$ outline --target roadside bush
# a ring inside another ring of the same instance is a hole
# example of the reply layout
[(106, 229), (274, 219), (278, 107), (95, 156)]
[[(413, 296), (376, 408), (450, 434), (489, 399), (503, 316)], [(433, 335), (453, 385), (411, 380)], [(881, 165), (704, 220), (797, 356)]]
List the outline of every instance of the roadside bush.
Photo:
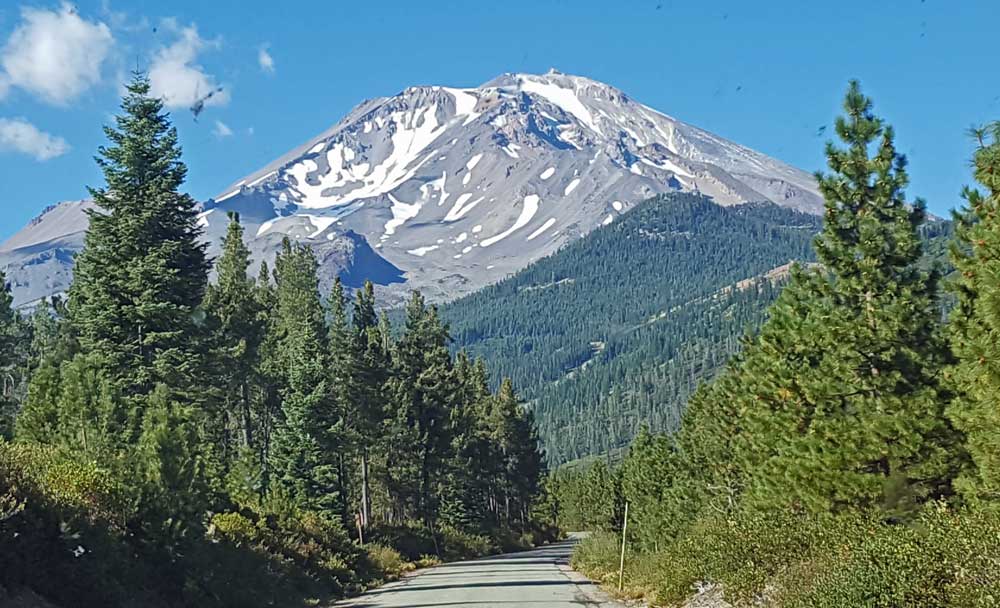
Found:
[(874, 608), (902, 606), (971, 608), (997, 606), (1000, 602), (1000, 519), (994, 514), (979, 512), (954, 512), (942, 506), (930, 506), (910, 526), (866, 525), (831, 552), (821, 554), (811, 563), (796, 565), (778, 582), (780, 606), (792, 608), (832, 608), (844, 606), (870, 606)]
[(45, 447), (0, 442), (0, 537), (3, 541), (0, 557), (0, 586), (15, 594), (28, 590), (44, 594), (47, 599), (67, 605), (128, 605), (132, 602), (156, 607), (162, 604), (149, 589), (156, 573), (134, 558), (135, 550), (126, 543), (123, 534), (128, 517), (127, 502), (119, 483), (92, 464), (75, 462), (61, 457), (56, 451)]
[(415, 569), (415, 565), (411, 562), (406, 561), (400, 553), (391, 547), (375, 543), (369, 543), (365, 548), (369, 569), (374, 580), (389, 581), (397, 579), (405, 573)]
[(415, 522), (406, 522), (401, 524), (391, 525), (381, 525), (373, 528), (369, 535), (371, 542), (393, 547), (408, 561), (414, 561), (427, 554), (436, 554), (438, 550), (435, 541), (427, 527)]
[(188, 536), (167, 548), (134, 533), (144, 526), (137, 518), (133, 497), (126, 493), (120, 479), (91, 463), (75, 461), (48, 447), (0, 442), (0, 587), (12, 597), (33, 593), (59, 606), (150, 607), (182, 606), (252, 608), (331, 598), (360, 588), (356, 573), (362, 553), (339, 526), (317, 515), (278, 508), (264, 514), (248, 510), (213, 515), (206, 535)]
[[(363, 553), (347, 536), (342, 526), (315, 513), (291, 510), (275, 513), (247, 511), (240, 513), (224, 513), (213, 516), (208, 534), (211, 539), (224, 540), (236, 547), (247, 547), (280, 563), (289, 564), (300, 570), (298, 580), (304, 575), (314, 582), (302, 590), (333, 595), (352, 591), (358, 588), (360, 583), (356, 574)], [(285, 566), (286, 576), (293, 577), (293, 573)], [(300, 579), (296, 584), (303, 585)]]
[[(953, 511), (942, 505), (930, 505), (910, 525), (890, 525), (872, 516), (856, 514), (810, 518), (787, 512), (737, 512), (730, 517), (714, 516), (699, 518), (676, 542), (656, 552), (628, 556), (625, 578), (629, 596), (643, 596), (660, 604), (679, 604), (691, 597), (700, 586), (718, 585), (727, 601), (738, 606), (773, 606), (783, 608), (841, 608), (846, 606), (936, 608), (982, 608), (1000, 605), (1000, 518), (996, 513)], [(620, 537), (603, 532), (587, 538), (574, 552), (573, 565), (603, 583), (617, 583)]]
[(498, 540), (485, 535), (468, 533), (447, 525), (442, 526), (433, 534), (425, 525), (415, 522), (407, 522), (402, 524), (391, 526), (382, 525), (372, 530), (371, 537), (373, 542), (395, 548), (406, 560), (415, 562), (426, 556), (435, 556), (441, 560), (450, 561), (468, 559), (496, 553), (501, 549), (501, 544)]

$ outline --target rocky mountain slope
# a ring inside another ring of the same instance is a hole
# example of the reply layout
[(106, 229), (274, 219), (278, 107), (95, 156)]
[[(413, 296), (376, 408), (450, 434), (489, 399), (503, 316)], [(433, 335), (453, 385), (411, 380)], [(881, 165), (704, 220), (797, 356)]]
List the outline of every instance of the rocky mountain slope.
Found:
[[(270, 259), (285, 236), (311, 244), (318, 253), (327, 282), (340, 273), (351, 286), (369, 277), (380, 285), (384, 302), (417, 287), (435, 300), (448, 300), (491, 284), (617, 217), (639, 201), (664, 191), (699, 192), (723, 206), (762, 201), (815, 214), (823, 207), (811, 175), (656, 111), (606, 84), (553, 71), (544, 75), (506, 74), (473, 89), (433, 86), (411, 87), (394, 96), (365, 101), (327, 131), (223, 190), (219, 196), (204, 202), (201, 221), (214, 252), (225, 229), (227, 211), (238, 211), (246, 224), (252, 250), (258, 259)], [(64, 203), (45, 213), (0, 248), (0, 267), (7, 267), (19, 304), (65, 289), (70, 273), (69, 254), (77, 247), (86, 217), (79, 212), (87, 203)]]

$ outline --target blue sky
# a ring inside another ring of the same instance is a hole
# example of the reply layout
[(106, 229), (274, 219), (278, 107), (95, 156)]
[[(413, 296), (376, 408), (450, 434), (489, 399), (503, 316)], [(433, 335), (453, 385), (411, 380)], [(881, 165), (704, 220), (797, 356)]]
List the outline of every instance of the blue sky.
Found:
[[(762, 1), (590, 0), (479, 2), (313, 2), (89, 0), (75, 4), (12, 0), (0, 7), (0, 240), (10, 236), (49, 203), (86, 196), (85, 186), (102, 184), (92, 156), (104, 139), (100, 126), (116, 111), (122, 78), (137, 65), (154, 73), (154, 86), (172, 105), (189, 169), (188, 191), (203, 199), (327, 128), (363, 99), (395, 93), (413, 84), (477, 85), (503, 72), (544, 72), (551, 67), (605, 81), (658, 110), (811, 171), (823, 167), (821, 126), (832, 123), (848, 78), (859, 78), (881, 114), (896, 126), (899, 148), (909, 156), (912, 182), (908, 194), (926, 198), (932, 211), (941, 214), (961, 202), (957, 193), (969, 180), (969, 126), (1000, 117), (1000, 89), (994, 27), (1000, 18), (1000, 4), (994, 0)], [(222, 87), (196, 122), (186, 107), (217, 85)]]

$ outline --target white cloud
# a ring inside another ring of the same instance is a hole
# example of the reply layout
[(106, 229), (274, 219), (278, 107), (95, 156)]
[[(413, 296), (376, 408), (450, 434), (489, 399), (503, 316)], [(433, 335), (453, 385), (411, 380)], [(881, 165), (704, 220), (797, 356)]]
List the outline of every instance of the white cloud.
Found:
[(54, 136), (41, 131), (31, 123), (21, 118), (10, 119), (0, 118), (0, 150), (14, 151), (32, 156), (39, 161), (44, 161), (65, 154), (70, 148), (68, 144), (63, 138)]
[(272, 74), (275, 72), (275, 66), (273, 58), (269, 52), (269, 45), (265, 45), (260, 48), (258, 54), (258, 62), (261, 69), (265, 72)]
[(101, 80), (101, 68), (115, 42), (109, 27), (102, 22), (91, 22), (81, 18), (72, 5), (65, 3), (57, 10), (26, 8), (21, 10), (22, 21), (9, 37), (0, 55), (0, 66), (3, 70), (0, 80), (0, 96), (11, 87), (19, 87), (54, 105), (65, 105)]
[(233, 131), (224, 123), (216, 119), (215, 126), (213, 132), (217, 137), (222, 138), (228, 137), (233, 135)]
[(177, 32), (179, 38), (171, 45), (158, 50), (154, 56), (149, 72), (152, 97), (161, 97), (168, 108), (192, 107), (198, 100), (203, 100), (206, 107), (225, 105), (229, 100), (229, 92), (224, 89), (220, 91), (220, 87), (214, 77), (206, 73), (203, 67), (196, 62), (200, 52), (206, 49), (218, 48), (219, 42), (200, 38), (195, 25), (179, 28), (174, 20), (164, 20), (165, 29)]

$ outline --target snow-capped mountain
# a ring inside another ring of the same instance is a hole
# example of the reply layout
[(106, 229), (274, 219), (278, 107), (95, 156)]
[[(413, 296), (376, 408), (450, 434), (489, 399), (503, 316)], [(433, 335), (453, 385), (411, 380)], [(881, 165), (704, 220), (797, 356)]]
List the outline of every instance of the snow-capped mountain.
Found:
[[(230, 211), (239, 211), (257, 258), (271, 258), (284, 235), (312, 245), (320, 259), (326, 281), (339, 273), (351, 286), (371, 276), (391, 297), (417, 287), (434, 300), (449, 299), (496, 281), (616, 217), (638, 201), (668, 190), (700, 191), (724, 206), (761, 200), (816, 213), (823, 205), (811, 175), (644, 106), (610, 85), (553, 71), (544, 75), (505, 74), (477, 88), (411, 87), (394, 96), (365, 101), (330, 129), (262, 169), (232, 184), (204, 205), (201, 222), (216, 252)], [(37, 256), (72, 248), (65, 237), (82, 229), (77, 220), (71, 227), (66, 216), (84, 217), (57, 207), (0, 247), (0, 267), (7, 265), (20, 303), (65, 288), (66, 271), (38, 286)], [(24, 232), (48, 236), (48, 240), (24, 239)], [(67, 224), (62, 232), (53, 223)]]

